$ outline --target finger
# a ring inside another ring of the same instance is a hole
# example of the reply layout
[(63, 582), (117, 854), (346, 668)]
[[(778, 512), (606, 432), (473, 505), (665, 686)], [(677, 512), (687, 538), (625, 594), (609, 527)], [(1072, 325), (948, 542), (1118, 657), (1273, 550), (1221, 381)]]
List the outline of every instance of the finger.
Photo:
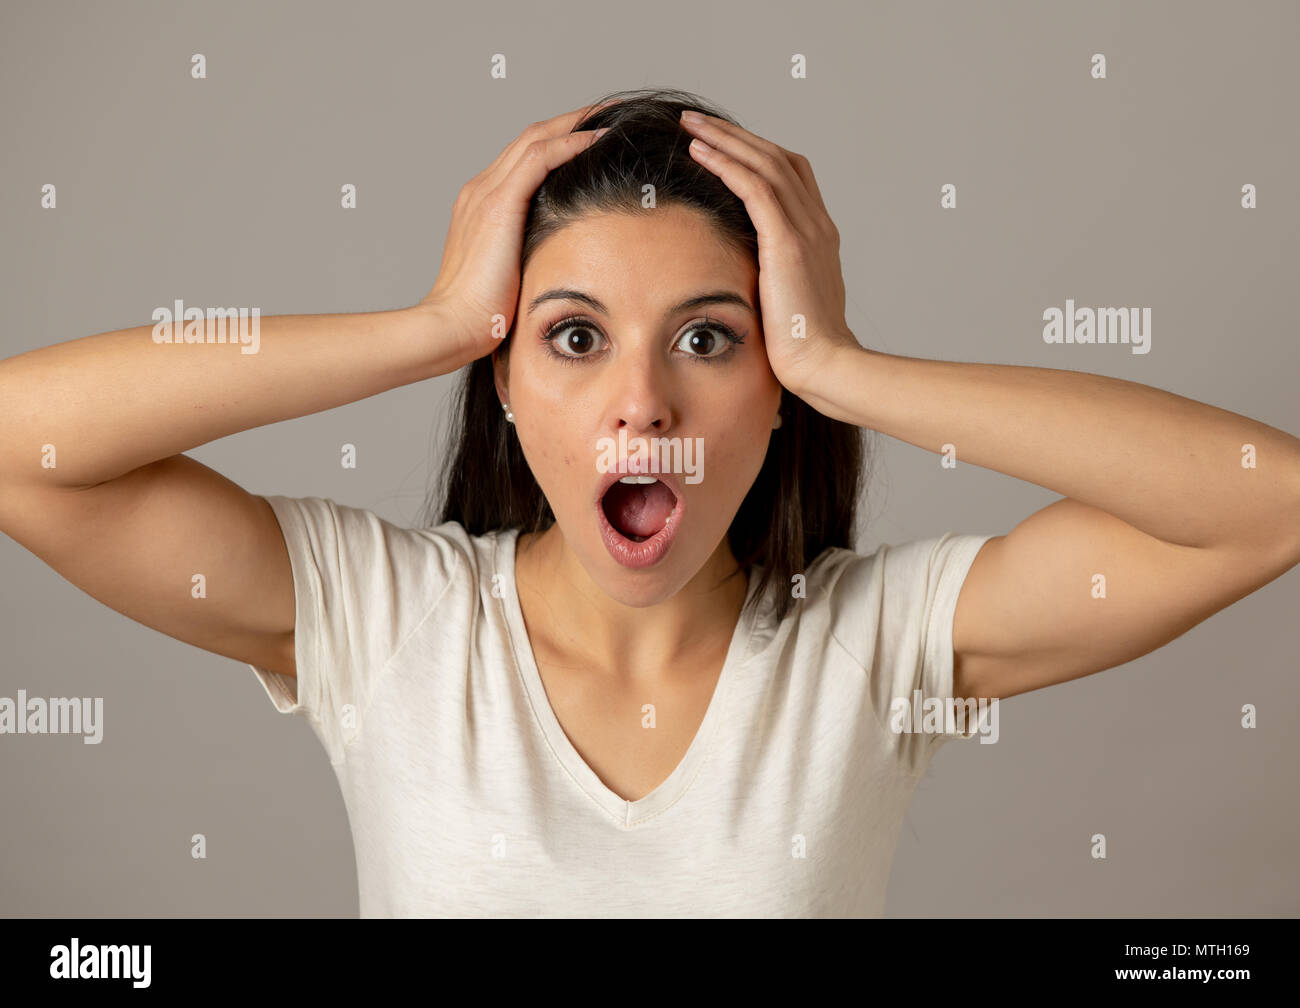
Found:
[(695, 140), (689, 147), (690, 155), (715, 174), (742, 200), (759, 236), (760, 249), (779, 249), (799, 240), (799, 236), (786, 210), (782, 205), (771, 182), (729, 154), (710, 147), (700, 148), (701, 141)]
[[(517, 168), (530, 148), (525, 148), (511, 170), (499, 172), (500, 184), (490, 188), (485, 180), (472, 189), (462, 191), (463, 203), (458, 199), (458, 207), (454, 209), (444, 250), (441, 272), (470, 254), (463, 239), (475, 227), (489, 201), (494, 199), (500, 208), (497, 212), (513, 217), (526, 212), (528, 201), (550, 168), (545, 168), (538, 173), (536, 164), (530, 165), (529, 170), (522, 178), (537, 178), (532, 188), (521, 194), (512, 186), (513, 168)], [(586, 148), (596, 139), (596, 131), (579, 131), (533, 143), (549, 146), (545, 155), (540, 159), (542, 163), (557, 166)]]
[(802, 155), (795, 153), (784, 148), (780, 148), (797, 174), (804, 183), (809, 192), (820, 206), (825, 210), (825, 204), (808, 159)]
[(549, 138), (536, 140), (522, 150), (519, 156), (496, 188), (486, 193), (483, 199), (495, 201), (504, 211), (522, 216), (526, 211), (529, 200), (550, 171), (569, 160), (594, 142), (599, 131), (582, 131)]
[(807, 227), (799, 230), (807, 231), (810, 237), (819, 225), (817, 219), (819, 209), (782, 148), (735, 125), (713, 117), (708, 117), (694, 124), (683, 120), (683, 126), (710, 146), (740, 163), (769, 182), (778, 195), (792, 220), (807, 221)]
[(494, 161), (481, 173), (478, 180), (488, 190), (500, 185), (503, 176), (511, 170), (524, 149), (532, 142), (563, 136), (573, 131), (574, 127), (600, 108), (616, 102), (608, 101), (593, 103), (542, 121), (532, 123), (504, 148)]
[(825, 237), (836, 243), (837, 248), (840, 240), (840, 234), (827, 208), (817, 183), (809, 160), (802, 155), (781, 148), (799, 177), (803, 180), (810, 195), (815, 201), (819, 209), (820, 215), (825, 228)]
[[(451, 216), (448, 237), (444, 245), (442, 270), (446, 268), (449, 254), (460, 253), (459, 258), (464, 256), (462, 237), (478, 216), (485, 196), (499, 187), (527, 146), (523, 139), (531, 135), (534, 140), (564, 137), (572, 135), (593, 136), (591, 131), (581, 131), (577, 134), (572, 133), (573, 127), (601, 108), (617, 103), (617, 99), (607, 99), (580, 107), (542, 122), (532, 124), (503, 150), (491, 164), (476, 176), (461, 190)], [(586, 148), (586, 144), (578, 143), (573, 153)]]

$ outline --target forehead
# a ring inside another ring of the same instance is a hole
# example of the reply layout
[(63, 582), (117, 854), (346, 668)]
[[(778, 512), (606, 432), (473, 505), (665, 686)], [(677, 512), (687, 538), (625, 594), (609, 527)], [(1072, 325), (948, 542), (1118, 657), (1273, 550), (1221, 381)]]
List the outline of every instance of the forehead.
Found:
[(522, 278), (524, 300), (543, 287), (564, 286), (590, 291), (614, 311), (620, 306), (633, 311), (639, 305), (656, 306), (705, 287), (730, 286), (746, 293), (756, 281), (757, 268), (746, 254), (726, 246), (715, 226), (702, 212), (675, 204), (633, 213), (600, 212), (583, 215), (544, 241), (535, 251)]

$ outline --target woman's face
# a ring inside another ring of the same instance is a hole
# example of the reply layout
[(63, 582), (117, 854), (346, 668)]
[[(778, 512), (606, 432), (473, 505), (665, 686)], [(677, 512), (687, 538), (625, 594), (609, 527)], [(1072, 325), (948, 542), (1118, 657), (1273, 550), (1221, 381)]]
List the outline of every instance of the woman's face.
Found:
[[(782, 391), (769, 365), (757, 310), (757, 269), (748, 256), (723, 248), (706, 216), (675, 204), (640, 215), (605, 213), (587, 215), (548, 238), (537, 248), (522, 277), (520, 299), (507, 361), (496, 359), (497, 392), (510, 407), (525, 458), (554, 512), (565, 543), (594, 582), (611, 597), (629, 606), (649, 606), (673, 596), (707, 565), (722, 577), (734, 566), (724, 535), (765, 460)], [(703, 295), (724, 297), (679, 307)], [(660, 484), (622, 482), (637, 476)]]

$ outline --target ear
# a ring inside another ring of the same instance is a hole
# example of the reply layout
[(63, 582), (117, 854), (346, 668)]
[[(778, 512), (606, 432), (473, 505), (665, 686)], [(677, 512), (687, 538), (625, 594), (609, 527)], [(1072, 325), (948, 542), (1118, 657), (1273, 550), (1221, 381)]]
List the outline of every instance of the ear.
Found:
[(508, 352), (509, 348), (508, 341), (492, 353), (492, 362), (494, 383), (499, 401), (503, 404), (510, 403), (508, 386), (509, 378), (509, 361)]

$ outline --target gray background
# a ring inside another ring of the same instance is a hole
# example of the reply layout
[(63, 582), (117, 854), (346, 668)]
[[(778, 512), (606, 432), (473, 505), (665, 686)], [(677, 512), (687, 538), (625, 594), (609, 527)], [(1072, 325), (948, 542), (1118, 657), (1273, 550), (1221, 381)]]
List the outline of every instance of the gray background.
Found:
[[(6, 3), (0, 12), (2, 356), (106, 330), (145, 324), (155, 304), (258, 304), (264, 315), (372, 310), (413, 304), (433, 285), (455, 193), (525, 126), (620, 88), (680, 86), (719, 102), (751, 130), (810, 157), (842, 239), (850, 325), (866, 346), (914, 356), (1070, 368), (1145, 382), (1300, 433), (1294, 285), (1297, 273), (1297, 3), (719, 3), (447, 5), (372, 3)], [(919, 789), (900, 843), (888, 903), (891, 916), (1294, 914), (1299, 907), (1297, 569), (1157, 651), (1115, 670), (1004, 702), (999, 744), (948, 743)], [(305, 720), (278, 715), (247, 667), (178, 642), (115, 614), (0, 535), (0, 695), (104, 696), (105, 741), (92, 747), (74, 736), (0, 736), (0, 915), (355, 915), (358, 907), (351, 838), (334, 773)], [(450, 375), (317, 415), (229, 437), (191, 453), (254, 492), (326, 496), (413, 525), (442, 452), (437, 441)], [(882, 436), (860, 551), (947, 531), (1003, 533), (1057, 495), (976, 466), (942, 471), (938, 456)], [(1153, 350), (1043, 344), (1041, 311), (1070, 297), (1080, 305), (1153, 307)], [(339, 444), (358, 444), (361, 467), (340, 469)], [(359, 186), (359, 210), (338, 209), (343, 182)], [(939, 186), (958, 185), (958, 210), (939, 210)], [(38, 208), (44, 182), (58, 185), (58, 211)], [(189, 56), (207, 54), (208, 79), (190, 80)], [(1088, 856), (1092, 833), (1108, 835), (1108, 859)], [(1259, 210), (1240, 209), (1240, 187), (1258, 186)], [(794, 52), (808, 56), (808, 80), (789, 77)], [(1089, 77), (1094, 52), (1107, 54), (1108, 80)], [(509, 78), (490, 79), (489, 59), (506, 53)], [(1259, 728), (1242, 730), (1239, 708), (1257, 704)], [(190, 858), (191, 834), (208, 836), (207, 860)]]

